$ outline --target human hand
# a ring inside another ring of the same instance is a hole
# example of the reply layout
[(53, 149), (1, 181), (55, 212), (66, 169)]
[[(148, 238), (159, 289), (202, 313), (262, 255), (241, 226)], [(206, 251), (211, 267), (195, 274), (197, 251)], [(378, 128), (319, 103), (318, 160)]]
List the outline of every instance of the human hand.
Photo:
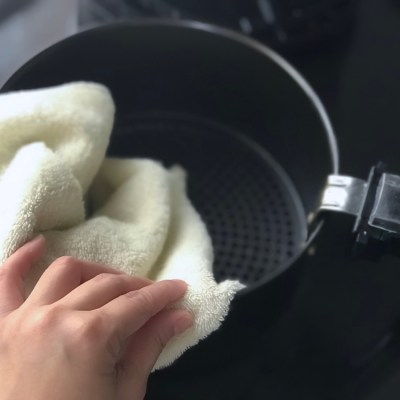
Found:
[(45, 242), (43, 237), (39, 237), (25, 245), (12, 255), (0, 269), (0, 400), (82, 400), (92, 399), (99, 400), (131, 400), (142, 399), (145, 394), (148, 377), (162, 349), (173, 336), (183, 332), (193, 324), (193, 317), (186, 311), (166, 308), (181, 298), (187, 289), (183, 281), (162, 281), (155, 283), (145, 279), (133, 278), (114, 270), (97, 264), (80, 261), (69, 257), (59, 258), (46, 270), (29, 296), (25, 299), (24, 280), (33, 264), (40, 260), (44, 252)]

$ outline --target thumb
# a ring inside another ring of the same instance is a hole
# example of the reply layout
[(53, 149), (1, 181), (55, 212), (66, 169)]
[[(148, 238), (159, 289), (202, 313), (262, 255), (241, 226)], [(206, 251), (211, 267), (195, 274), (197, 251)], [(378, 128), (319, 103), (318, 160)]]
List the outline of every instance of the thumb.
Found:
[(43, 236), (40, 235), (24, 245), (8, 258), (4, 265), (0, 267), (0, 315), (10, 312), (19, 307), (25, 300), (24, 280), (33, 265), (41, 259), (44, 253), (45, 247), (45, 240)]
[(135, 394), (144, 396), (148, 377), (150, 374), (159, 356), (166, 345), (174, 336), (182, 333), (193, 325), (193, 315), (187, 311), (176, 309), (172, 309), (162, 311), (151, 319), (138, 331), (133, 335), (120, 365), (122, 366), (124, 382), (120, 382), (122, 391), (126, 396)]

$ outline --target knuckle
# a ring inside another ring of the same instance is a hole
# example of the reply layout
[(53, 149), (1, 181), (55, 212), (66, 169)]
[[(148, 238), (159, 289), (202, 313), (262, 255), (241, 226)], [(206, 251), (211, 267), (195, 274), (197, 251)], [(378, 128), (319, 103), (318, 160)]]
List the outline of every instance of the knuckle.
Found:
[(89, 318), (82, 318), (77, 321), (75, 321), (73, 329), (75, 333), (75, 337), (79, 340), (80, 343), (92, 343), (100, 341), (103, 337), (106, 330), (106, 325), (104, 319), (98, 315), (94, 315)]
[(63, 311), (62, 307), (52, 305), (54, 306), (46, 306), (39, 309), (30, 315), (29, 320), (26, 327), (28, 331), (33, 332), (45, 333), (55, 329), (62, 319)]

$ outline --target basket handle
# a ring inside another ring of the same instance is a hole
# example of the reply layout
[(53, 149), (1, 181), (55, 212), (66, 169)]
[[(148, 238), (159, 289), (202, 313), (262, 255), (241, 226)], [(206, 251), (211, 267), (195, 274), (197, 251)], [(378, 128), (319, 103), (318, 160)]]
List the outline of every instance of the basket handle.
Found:
[(393, 254), (400, 257), (400, 176), (388, 173), (385, 163), (379, 163), (370, 170), (368, 181), (346, 176), (332, 175), (328, 177), (327, 184), (322, 197), (320, 212), (340, 212), (356, 216), (353, 229), (354, 239), (353, 254), (357, 256), (378, 259), (385, 254)]

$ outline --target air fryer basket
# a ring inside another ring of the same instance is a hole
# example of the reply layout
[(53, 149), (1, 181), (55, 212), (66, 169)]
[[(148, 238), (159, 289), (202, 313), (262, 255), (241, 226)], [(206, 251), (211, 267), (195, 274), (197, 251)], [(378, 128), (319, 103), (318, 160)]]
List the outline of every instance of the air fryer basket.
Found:
[(115, 131), (109, 150), (109, 155), (124, 157), (148, 157), (162, 160), (168, 166), (179, 164), (188, 172), (188, 190), (190, 198), (206, 224), (212, 239), (215, 253), (214, 273), (217, 280), (238, 279), (249, 286), (272, 273), (276, 274), (285, 262), (296, 254), (306, 241), (307, 229), (304, 210), (297, 192), (285, 172), (266, 150), (250, 139), (226, 126), (188, 115), (157, 112), (130, 114), (121, 117)]
[(337, 172), (338, 163), (335, 139), (326, 112), (314, 92), (299, 74), (279, 56), (264, 46), (235, 32), (195, 22), (152, 20), (140, 20), (103, 26), (79, 33), (49, 48), (24, 65), (3, 87), (3, 91), (44, 87), (74, 81), (85, 80), (103, 83), (112, 91), (117, 111), (108, 155), (124, 157), (149, 157), (163, 161), (168, 166), (180, 163), (188, 173), (188, 195), (207, 225), (215, 250), (214, 272), (218, 281), (228, 278), (239, 279), (248, 285), (232, 301), (230, 313), (219, 330), (187, 353), (175, 365), (175, 369), (187, 372), (192, 368), (209, 368), (239, 357), (257, 345), (258, 332), (271, 324), (287, 306), (298, 283), (307, 249), (322, 224), (310, 225), (321, 205), (321, 196), (326, 188), (327, 175)]

